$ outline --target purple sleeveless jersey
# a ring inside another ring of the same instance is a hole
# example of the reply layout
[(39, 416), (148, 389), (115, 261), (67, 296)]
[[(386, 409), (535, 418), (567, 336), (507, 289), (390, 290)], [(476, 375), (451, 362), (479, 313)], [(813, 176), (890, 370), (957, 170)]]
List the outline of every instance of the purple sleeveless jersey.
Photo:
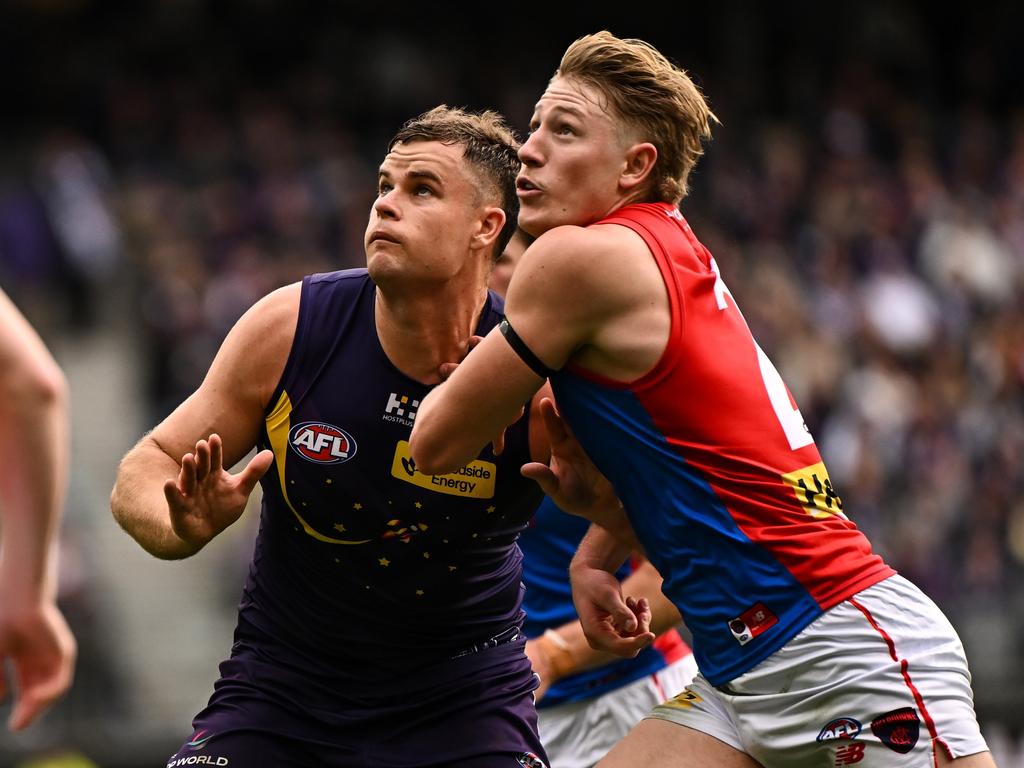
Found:
[[(398, 371), (383, 352), (374, 324), (375, 286), (364, 269), (309, 276), (304, 280), (295, 340), (283, 375), (268, 408), (261, 446), (274, 450), (275, 464), (262, 480), (263, 504), (259, 533), (241, 603), (231, 658), (224, 662), (208, 707), (194, 721), (196, 732), (168, 764), (202, 753), (211, 761), (236, 748), (234, 764), (254, 759), (257, 733), (276, 735), (281, 765), (285, 754), (317, 749), (315, 764), (397, 766), (458, 765), (543, 765), (533, 709), (534, 676), (523, 652), (521, 556), (516, 540), (542, 498), (539, 489), (518, 472), (529, 457), (526, 417), (507, 431), (505, 451), (496, 458), (489, 448), (459, 472), (435, 476), (417, 472), (407, 443), (419, 404), (430, 389)], [(501, 299), (491, 293), (475, 332), (483, 336), (501, 319)]]

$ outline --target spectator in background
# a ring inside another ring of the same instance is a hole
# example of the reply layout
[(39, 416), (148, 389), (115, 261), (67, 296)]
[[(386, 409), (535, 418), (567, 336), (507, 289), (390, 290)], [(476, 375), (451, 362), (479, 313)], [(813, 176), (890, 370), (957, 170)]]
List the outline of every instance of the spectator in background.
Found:
[[(56, 545), (67, 482), (69, 435), (67, 383), (62, 372), (34, 330), (4, 292), (0, 291), (0, 494), (0, 700), (11, 690), (15, 702), (7, 725), (14, 731), (25, 728), (69, 688), (73, 677), (76, 651), (75, 641), (56, 603), (57, 579)], [(14, 679), (7, 681), (3, 662), (10, 662)]]

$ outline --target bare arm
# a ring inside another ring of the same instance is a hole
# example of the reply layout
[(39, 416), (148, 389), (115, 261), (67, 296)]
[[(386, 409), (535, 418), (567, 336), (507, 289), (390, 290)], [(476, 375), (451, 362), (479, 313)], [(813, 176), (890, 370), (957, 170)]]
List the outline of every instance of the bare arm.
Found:
[(7, 296), (0, 290), (0, 466), (4, 467), (0, 475), (0, 701), (7, 695), (4, 662), (10, 660), (16, 683), (16, 700), (8, 723), (12, 731), (25, 728), (71, 685), (77, 644), (56, 604), (56, 574), (55, 545), (66, 489), (69, 446), (68, 387), (63, 373), (38, 336)]
[[(665, 293), (657, 265), (641, 238), (619, 225), (584, 227), (561, 227), (545, 233), (528, 248), (511, 279), (505, 313), (516, 334), (544, 366), (558, 370), (571, 359), (599, 373), (628, 380), (651, 368), (664, 349), (669, 321), (666, 297), (663, 305), (650, 299)], [(522, 360), (498, 329), (492, 330), (447, 380), (430, 393), (420, 406), (410, 440), (413, 457), (423, 472), (444, 473), (461, 467), (518, 415), (520, 406), (532, 397), (545, 380)]]
[[(614, 575), (629, 553), (629, 548), (621, 540), (598, 525), (593, 524), (584, 537), (570, 566), (570, 576), (574, 602), (583, 630), (591, 646), (623, 657), (633, 657), (656, 637), (650, 626), (653, 618), (649, 595), (645, 595), (638, 598), (631, 595), (624, 598), (622, 587)], [(668, 610), (661, 613), (661, 621), (675, 617)]]
[[(481, 448), (518, 416), (520, 407), (532, 398), (546, 379), (527, 366), (496, 327), (481, 342), (444, 383), (431, 392), (420, 406), (410, 440), (412, 453), (417, 465), (424, 472), (441, 473), (455, 470), (476, 456)], [(556, 301), (562, 282), (569, 282), (570, 267), (553, 257), (566, 238), (538, 239), (527, 251), (512, 278), (506, 304), (506, 315), (516, 332), (544, 364), (554, 369), (561, 368), (579, 344), (582, 330), (569, 309), (557, 322), (549, 316), (555, 306), (580, 307), (580, 302), (573, 301), (564, 294)], [(467, 416), (466, 407), (473, 411)]]
[[(621, 659), (622, 655), (594, 648), (588, 640), (581, 621), (576, 620), (548, 630), (542, 636), (529, 640), (526, 650), (542, 683), (535, 695), (539, 700), (550, 685), (562, 678)], [(676, 626), (681, 620), (678, 609), (661, 591), (662, 578), (655, 568), (644, 559), (620, 585), (623, 593), (640, 598), (646, 598), (651, 609), (650, 630), (654, 635), (659, 635)]]
[(39, 337), (5, 294), (0, 292), (0, 431), (0, 505), (0, 518), (3, 524), (2, 555), (0, 559), (0, 587), (12, 594), (22, 595), (25, 600), (36, 601), (54, 598), (51, 550), (58, 528), (66, 488), (69, 442), (68, 392), (65, 377)]
[(133, 448), (121, 461), (111, 499), (111, 509), (118, 522), (146, 551), (165, 560), (190, 556), (240, 516), (251, 490), (274, 461), (271, 451), (262, 451), (236, 476), (224, 471), (244, 458), (258, 441), (266, 407), (283, 371), (295, 332), (301, 285), (294, 284), (273, 292), (252, 307), (228, 334), (200, 388)]

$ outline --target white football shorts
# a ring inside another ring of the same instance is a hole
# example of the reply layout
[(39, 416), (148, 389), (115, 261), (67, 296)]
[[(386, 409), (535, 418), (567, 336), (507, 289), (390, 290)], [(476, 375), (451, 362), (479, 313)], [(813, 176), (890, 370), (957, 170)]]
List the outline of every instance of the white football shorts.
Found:
[(966, 657), (955, 630), (937, 606), (913, 584), (897, 574), (866, 589), (824, 613), (773, 655), (746, 673), (715, 689), (699, 674), (682, 694), (656, 707), (649, 716), (700, 730), (752, 756), (766, 768), (829, 768), (856, 765), (860, 768), (934, 768), (933, 750), (941, 749), (952, 759), (988, 750), (976, 719)]
[(551, 707), (538, 709), (539, 733), (553, 768), (592, 768), (638, 722), (651, 712), (654, 706), (683, 690), (697, 672), (696, 663), (691, 653), (656, 672), (592, 699), (569, 702)]

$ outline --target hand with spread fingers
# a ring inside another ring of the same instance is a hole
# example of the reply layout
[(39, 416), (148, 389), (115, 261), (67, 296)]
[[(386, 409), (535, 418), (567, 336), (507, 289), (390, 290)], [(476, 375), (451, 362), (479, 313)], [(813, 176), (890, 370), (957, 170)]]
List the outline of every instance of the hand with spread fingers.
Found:
[(221, 438), (213, 433), (208, 440), (197, 441), (194, 453), (183, 455), (178, 476), (164, 482), (164, 493), (169, 509), (172, 529), (180, 539), (198, 550), (240, 517), (256, 484), (273, 463), (273, 452), (269, 450), (260, 451), (238, 474), (233, 475), (224, 468)]

